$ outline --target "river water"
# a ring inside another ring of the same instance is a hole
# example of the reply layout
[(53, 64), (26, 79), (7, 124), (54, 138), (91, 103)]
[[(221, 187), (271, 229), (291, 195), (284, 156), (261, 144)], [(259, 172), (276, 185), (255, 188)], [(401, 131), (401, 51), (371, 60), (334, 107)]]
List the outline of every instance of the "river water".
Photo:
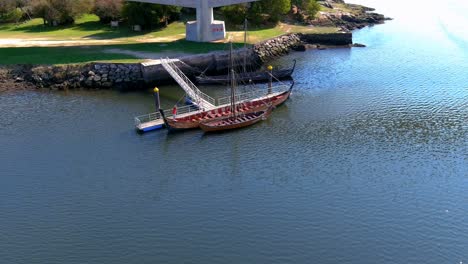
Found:
[[(396, 19), (387, 23), (355, 32), (355, 42), (367, 44), (367, 48), (339, 49), (293, 53), (283, 60), (298, 59), (298, 66), (294, 76), (297, 84), (291, 99), (275, 111), (269, 120), (249, 128), (224, 134), (204, 136), (199, 130), (170, 135), (163, 131), (138, 136), (133, 129), (133, 116), (153, 111), (151, 93), (120, 93), (111, 91), (39, 92), (21, 92), (0, 94), (0, 263), (114, 263), (435, 263), (468, 263), (468, 39), (466, 35), (466, 4), (462, 1), (449, 1), (449, 5), (395, 1), (361, 1)], [(165, 104), (168, 108), (182, 93), (169, 87), (161, 87)]]

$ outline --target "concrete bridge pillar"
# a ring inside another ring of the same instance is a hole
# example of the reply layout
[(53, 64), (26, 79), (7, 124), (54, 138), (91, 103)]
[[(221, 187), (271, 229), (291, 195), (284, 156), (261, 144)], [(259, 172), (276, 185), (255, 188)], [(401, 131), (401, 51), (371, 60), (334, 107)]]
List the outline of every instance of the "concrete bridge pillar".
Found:
[(209, 4), (209, 0), (199, 0), (198, 6), (196, 8), (197, 21), (188, 22), (186, 28), (186, 39), (190, 41), (203, 42), (207, 42), (224, 39), (225, 37), (225, 25), (223, 21), (218, 21), (214, 20), (213, 9)]
[(197, 17), (197, 31), (198, 41), (210, 41), (211, 36), (211, 25), (213, 24), (214, 20), (213, 8), (209, 8), (207, 0), (201, 0), (200, 7), (196, 9)]
[(259, 0), (126, 0), (129, 1), (142, 2), (158, 4), (171, 5), (193, 8), (196, 8), (197, 16), (197, 21), (188, 22), (186, 26), (186, 39), (190, 41), (204, 42), (208, 42), (217, 40), (221, 40), (225, 38), (225, 26), (224, 21), (218, 21), (214, 20), (213, 11), (213, 7), (218, 7), (236, 4), (258, 1)]

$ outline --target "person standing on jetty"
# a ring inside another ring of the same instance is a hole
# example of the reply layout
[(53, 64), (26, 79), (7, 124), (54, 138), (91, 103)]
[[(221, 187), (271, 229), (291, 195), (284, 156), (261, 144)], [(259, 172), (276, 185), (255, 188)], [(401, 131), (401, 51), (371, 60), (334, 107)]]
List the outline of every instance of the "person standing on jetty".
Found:
[(177, 106), (174, 106), (172, 110), (173, 117), (176, 118), (177, 112)]

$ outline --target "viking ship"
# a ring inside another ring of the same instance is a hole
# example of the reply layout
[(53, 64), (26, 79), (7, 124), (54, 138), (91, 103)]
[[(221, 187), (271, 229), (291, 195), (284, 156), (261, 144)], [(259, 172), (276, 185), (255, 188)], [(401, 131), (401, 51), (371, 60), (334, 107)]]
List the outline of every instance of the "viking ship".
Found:
[(236, 100), (236, 75), (235, 71), (233, 67), (232, 48), (232, 43), (231, 41), (230, 56), (231, 65), (230, 84), (231, 93), (230, 102), (230, 114), (228, 117), (200, 122), (200, 128), (205, 132), (217, 132), (235, 129), (246, 127), (267, 119), (271, 113), (273, 108), (272, 103), (268, 104), (268, 108), (259, 111), (246, 113), (240, 112)]
[[(166, 126), (169, 130), (173, 131), (198, 128), (200, 123), (211, 120), (222, 119), (230, 116), (232, 112), (230, 105), (214, 109), (196, 113), (178, 117), (177, 115), (169, 116), (165, 115), (164, 111), (160, 110), (161, 114), (162, 115)], [(266, 110), (270, 105), (276, 107), (284, 103), (290, 96), (293, 88), (293, 83), (288, 90), (278, 94), (265, 95), (265, 97), (256, 99), (249, 101), (244, 101), (237, 104), (237, 109), (238, 113), (247, 114)]]
[[(250, 87), (248, 92), (231, 95), (230, 97), (218, 99), (218, 106), (205, 108), (195, 106), (197, 111), (179, 114), (173, 112), (172, 116), (166, 111), (159, 110), (165, 125), (170, 131), (174, 131), (199, 128), (200, 123), (222, 119), (232, 116), (233, 110), (230, 104), (232, 100), (236, 100), (236, 108), (237, 114), (245, 114), (256, 113), (264, 111), (270, 107), (277, 107), (286, 101), (290, 97), (294, 84), (294, 80), (289, 87), (285, 84), (277, 85), (273, 85), (271, 81), (268, 85), (268, 90), (261, 89), (251, 90)], [(237, 86), (237, 76), (238, 76), (233, 67), (232, 44), (231, 42), (230, 49), (230, 66), (232, 73), (230, 76)], [(189, 108), (193, 108), (191, 105)]]
[[(246, 83), (253, 82), (258, 82), (256, 83), (264, 82), (268, 82), (273, 77), (274, 80), (281, 80), (290, 79), (295, 69), (296, 63), (295, 59), (293, 67), (286, 69), (278, 69), (270, 71), (247, 72), (243, 72), (238, 74), (238, 80)], [(225, 84), (229, 83), (229, 75), (219, 75), (217, 76), (197, 76), (196, 80), (198, 84), (207, 85)]]
[[(242, 72), (238, 73), (236, 77), (238, 82), (250, 83), (255, 82), (271, 82), (271, 80), (282, 80), (291, 79), (291, 77), (294, 72), (296, 64), (296, 60), (293, 60), (294, 64), (291, 68), (283, 69), (270, 69), (266, 71), (249, 71), (247, 65), (247, 20), (245, 20), (244, 27), (244, 47), (242, 68), (243, 68)], [(195, 78), (198, 84), (207, 85), (212, 85), (229, 84), (231, 80), (229, 75), (207, 76), (203, 73)]]
[(252, 125), (268, 118), (272, 111), (273, 107), (271, 106), (266, 109), (261, 111), (244, 114), (234, 115), (229, 117), (216, 120), (213, 120), (205, 122), (201, 122), (199, 126), (205, 132), (219, 132), (228, 130), (237, 129)]

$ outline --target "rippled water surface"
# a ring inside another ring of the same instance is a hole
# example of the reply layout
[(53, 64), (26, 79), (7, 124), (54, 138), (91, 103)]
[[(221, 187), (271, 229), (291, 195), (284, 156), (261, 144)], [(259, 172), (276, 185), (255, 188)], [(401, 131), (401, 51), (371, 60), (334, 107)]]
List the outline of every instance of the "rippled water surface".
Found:
[[(466, 21), (465, 2), (452, 0), (446, 8), (435, 8), (429, 4), (410, 4), (399, 1), (384, 4), (377, 1), (361, 1), (395, 18), (392, 22), (355, 32), (355, 42), (367, 44), (368, 48), (338, 49), (291, 54), (284, 62), (297, 58), (296, 86), (292, 99), (274, 112), (270, 120), (249, 128), (224, 134), (205, 136), (199, 131), (170, 135), (163, 131), (142, 135), (136, 134), (132, 126), (132, 116), (152, 111), (152, 97), (147, 93), (125, 94), (109, 91), (51, 92), (27, 92), (0, 94), (0, 263), (378, 263), (468, 263), (468, 48), (466, 30), (460, 30), (460, 21)], [(162, 87), (165, 103), (168, 107), (181, 95), (170, 87)], [(409, 13), (419, 7), (421, 12)]]

